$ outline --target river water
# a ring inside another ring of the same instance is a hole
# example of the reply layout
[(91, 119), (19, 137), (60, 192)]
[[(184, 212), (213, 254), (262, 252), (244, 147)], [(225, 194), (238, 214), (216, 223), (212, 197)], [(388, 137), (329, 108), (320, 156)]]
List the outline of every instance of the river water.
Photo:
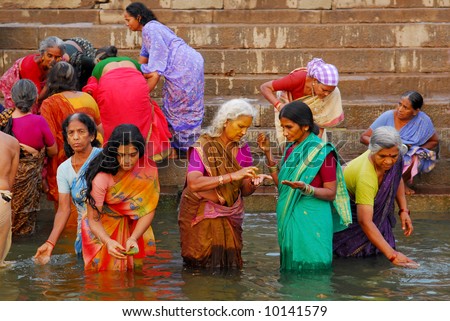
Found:
[(114, 272), (88, 273), (83, 270), (82, 260), (73, 254), (73, 230), (67, 230), (55, 249), (50, 263), (45, 266), (35, 265), (31, 259), (37, 248), (48, 237), (52, 224), (52, 213), (43, 210), (40, 215), (37, 233), (30, 237), (15, 238), (7, 259), (15, 262), (10, 268), (0, 270), (0, 301), (12, 300), (27, 301), (145, 301), (150, 300), (173, 301), (179, 300), (206, 301), (295, 301), (362, 300), (366, 301), (395, 300), (409, 301), (414, 300), (450, 300), (450, 278), (449, 269), (450, 247), (450, 216), (443, 214), (422, 215), (414, 221), (415, 230), (412, 237), (404, 237), (399, 226), (395, 229), (398, 249), (421, 264), (417, 270), (395, 267), (383, 257), (360, 259), (334, 259), (332, 271), (303, 275), (278, 273), (279, 257), (276, 235), (276, 218), (274, 213), (246, 214), (244, 226), (244, 267), (242, 271), (216, 271), (184, 270), (180, 253), (176, 213), (157, 213), (153, 225), (157, 242), (157, 254), (146, 261), (144, 269), (132, 272)]

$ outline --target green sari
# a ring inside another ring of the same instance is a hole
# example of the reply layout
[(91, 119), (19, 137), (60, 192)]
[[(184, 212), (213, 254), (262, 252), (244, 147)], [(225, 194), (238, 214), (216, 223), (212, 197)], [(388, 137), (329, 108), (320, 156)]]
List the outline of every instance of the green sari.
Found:
[(352, 222), (349, 198), (344, 179), (342, 169), (338, 162), (336, 175), (337, 185), (336, 197), (333, 202), (322, 200), (303, 194), (300, 189), (294, 189), (286, 185), (281, 184), (282, 180), (302, 181), (309, 185), (318, 173), (327, 155), (331, 152), (337, 153), (332, 143), (326, 143), (314, 134), (310, 134), (305, 140), (297, 145), (286, 160), (286, 152), (282, 159), (280, 171), (278, 176), (279, 182), (278, 188), (279, 196), (277, 206), (278, 240), (280, 248), (280, 256), (281, 270), (305, 270), (330, 268), (332, 260), (332, 247), (333, 233), (345, 229)]

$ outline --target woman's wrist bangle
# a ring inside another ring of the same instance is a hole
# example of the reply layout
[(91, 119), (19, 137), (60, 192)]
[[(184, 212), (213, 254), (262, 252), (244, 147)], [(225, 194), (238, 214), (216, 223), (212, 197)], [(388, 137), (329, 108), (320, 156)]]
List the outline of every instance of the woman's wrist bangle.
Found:
[(233, 180), (231, 174), (232, 173), (228, 173), (230, 180), (229, 182), (230, 184)]
[(395, 250), (389, 259), (390, 262), (392, 262), (397, 258), (398, 254), (397, 250), (396, 252)]
[(279, 101), (278, 101), (273, 105), (276, 110), (279, 111), (279, 107), (281, 106), (281, 102)]
[(403, 211), (404, 212), (408, 214), (409, 216), (410, 214), (410, 210), (406, 209), (399, 209), (398, 213), (399, 217)]
[(305, 195), (314, 196), (315, 188), (312, 186), (308, 184), (306, 184), (304, 189), (302, 189), (302, 191)]
[(268, 166), (268, 169), (271, 174), (277, 173), (278, 171), (278, 165), (273, 165), (275, 166)]
[(218, 178), (219, 182), (219, 186), (223, 185), (224, 183), (224, 179), (222, 175), (221, 174)]
[(50, 240), (46, 240), (46, 243), (50, 244), (52, 247), (55, 247), (55, 243), (51, 242)]

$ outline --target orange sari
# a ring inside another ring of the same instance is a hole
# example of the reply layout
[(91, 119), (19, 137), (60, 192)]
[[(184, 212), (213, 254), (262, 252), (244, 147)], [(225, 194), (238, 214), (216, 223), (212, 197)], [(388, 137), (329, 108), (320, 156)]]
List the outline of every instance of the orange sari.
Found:
[(58, 202), (58, 190), (56, 178), (57, 170), (58, 166), (67, 159), (64, 150), (64, 142), (62, 132), (62, 123), (67, 117), (75, 112), (71, 103), (61, 94), (54, 94), (43, 101), (41, 107), (41, 114), (46, 120), (54, 137), (57, 144), (58, 151), (56, 155), (47, 159), (46, 167), (46, 177), (49, 188), (47, 195), (48, 199), (55, 202)]
[[(102, 211), (101, 221), (106, 232), (115, 240), (125, 247), (127, 240), (136, 226), (138, 219), (153, 212), (156, 208), (158, 203), (160, 191), (156, 165), (145, 156), (143, 156), (134, 168), (125, 175), (117, 182), (107, 189)], [(131, 270), (135, 267), (141, 266), (144, 257), (154, 255), (156, 251), (155, 238), (151, 227), (138, 239), (139, 253), (133, 256), (128, 256), (126, 260), (120, 260), (115, 258), (108, 254), (107, 247), (102, 244), (98, 238), (90, 231), (87, 216), (82, 221), (82, 251), (86, 270), (94, 270), (98, 271), (109, 270), (118, 270), (122, 271)]]

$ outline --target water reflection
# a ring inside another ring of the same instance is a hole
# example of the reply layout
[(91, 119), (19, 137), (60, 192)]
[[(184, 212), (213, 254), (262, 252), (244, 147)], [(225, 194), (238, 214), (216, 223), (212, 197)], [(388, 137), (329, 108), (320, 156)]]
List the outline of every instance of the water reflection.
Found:
[(244, 226), (244, 268), (240, 270), (206, 270), (184, 269), (180, 254), (178, 232), (175, 213), (156, 216), (154, 227), (157, 240), (157, 255), (145, 260), (144, 269), (131, 272), (86, 272), (83, 268), (83, 261), (73, 254), (74, 231), (67, 231), (59, 242), (50, 263), (45, 266), (35, 265), (31, 258), (38, 247), (48, 236), (52, 223), (51, 213), (43, 213), (38, 226), (38, 232), (35, 236), (15, 239), (8, 259), (16, 262), (9, 268), (0, 270), (0, 300), (59, 300), (132, 301), (163, 300), (167, 301), (182, 300), (210, 301), (219, 300), (232, 301), (241, 300), (278, 301), (287, 300), (430, 300), (450, 300), (449, 251), (450, 238), (448, 233), (450, 220), (447, 216), (432, 216), (416, 220), (414, 237), (404, 238), (398, 226), (396, 232), (399, 249), (422, 265), (416, 270), (395, 267), (382, 257), (374, 257), (363, 259), (335, 258), (332, 270), (318, 273), (279, 273), (279, 255), (276, 234), (276, 219), (274, 213), (246, 214)]

